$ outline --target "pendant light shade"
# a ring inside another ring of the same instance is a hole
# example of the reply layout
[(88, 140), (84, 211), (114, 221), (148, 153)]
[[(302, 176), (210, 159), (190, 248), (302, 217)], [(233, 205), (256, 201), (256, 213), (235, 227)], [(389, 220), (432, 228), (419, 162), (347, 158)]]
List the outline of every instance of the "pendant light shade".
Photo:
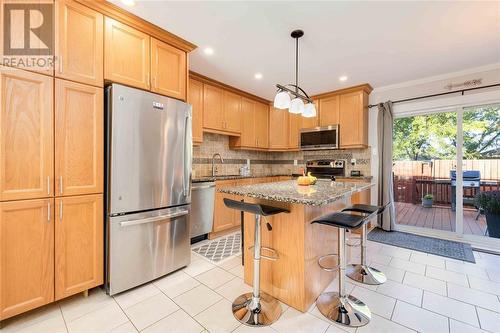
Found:
[(317, 113), (314, 103), (309, 103), (304, 106), (304, 111), (302, 114), (303, 117), (312, 118), (312, 117), (316, 117)]
[(274, 99), (274, 107), (278, 109), (286, 109), (290, 107), (290, 104), (291, 100), (290, 96), (287, 92), (283, 91), (277, 93)]
[(289, 112), (293, 114), (302, 114), (304, 111), (304, 103), (301, 98), (294, 98), (290, 103)]

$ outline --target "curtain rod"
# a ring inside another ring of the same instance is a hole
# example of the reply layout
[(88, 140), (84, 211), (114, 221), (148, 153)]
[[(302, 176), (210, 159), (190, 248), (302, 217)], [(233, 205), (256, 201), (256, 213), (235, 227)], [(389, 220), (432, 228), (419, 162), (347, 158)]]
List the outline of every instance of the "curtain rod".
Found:
[[(470, 88), (447, 92), (428, 95), (410, 98), (394, 101), (393, 100), (393, 104), (405, 102), (422, 99), (440, 96), (444, 95), (460, 93), (463, 95), (465, 91), (470, 91), (479, 89), (483, 89), (487, 88), (500, 86), (500, 83), (496, 84), (495, 84), (484, 86)], [(377, 104), (371, 104), (367, 106), (370, 108), (376, 107), (379, 105)]]

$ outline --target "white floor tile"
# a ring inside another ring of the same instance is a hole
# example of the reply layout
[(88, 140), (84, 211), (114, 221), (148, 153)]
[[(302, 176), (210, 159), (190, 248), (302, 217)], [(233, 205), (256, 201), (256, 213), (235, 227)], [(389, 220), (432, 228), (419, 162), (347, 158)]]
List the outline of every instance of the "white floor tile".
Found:
[(158, 280), (154, 281), (154, 285), (157, 287), (170, 298), (173, 298), (198, 286), (201, 283), (194, 278), (188, 275), (182, 271), (178, 271), (165, 277)]
[(480, 308), (477, 308), (477, 311), (480, 323), (481, 328), (488, 331), (496, 333), (500, 332), (500, 315), (499, 313)]
[(88, 297), (83, 297), (82, 293), (70, 297), (60, 302), (60, 306), (63, 314), (63, 316), (66, 322), (70, 322), (86, 314), (98, 309), (103, 308), (111, 304), (116, 304), (112, 297), (106, 295), (102, 289), (99, 288), (95, 288), (91, 290), (90, 289)]
[(217, 267), (210, 270), (200, 274), (194, 277), (199, 281), (207, 286), (212, 289), (215, 289), (224, 284), (228, 282), (234, 278), (234, 275), (220, 268)]
[(234, 275), (243, 279), (244, 277), (244, 267), (240, 265), (241, 266), (237, 266), (229, 270), (230, 273)]
[(472, 305), (462, 302), (443, 296), (435, 294), (429, 292), (425, 292), (422, 305), (423, 308), (463, 322), (469, 324), (473, 326), (479, 327), (479, 324), (475, 309)]
[(423, 333), (449, 333), (448, 318), (409, 304), (404, 302), (398, 301), (396, 305), (392, 319), (395, 322)]
[(450, 319), (450, 333), (486, 333), (487, 331), (482, 330), (476, 327), (471, 326), (453, 319)]
[(402, 283), (405, 273), (405, 271), (400, 269), (388, 266), (383, 265), (373, 262), (371, 266), (379, 270), (385, 274), (388, 279), (398, 282)]
[(142, 333), (198, 333), (203, 331), (204, 329), (202, 326), (186, 313), (182, 310), (178, 310), (143, 330)]
[(142, 330), (179, 309), (177, 305), (164, 294), (161, 293), (125, 309), (124, 310), (127, 315), (138, 330)]
[(194, 277), (195, 276), (214, 268), (216, 266), (209, 262), (205, 260), (201, 259), (190, 263), (183, 271), (187, 274)]
[(112, 330), (108, 332), (110, 333), (137, 333), (138, 331), (130, 321), (127, 322), (119, 326)]
[(49, 305), (36, 309), (30, 311), (8, 319), (2, 321), (2, 326), (1, 333), (10, 333), (36, 324), (53, 318), (61, 315), (61, 310), (57, 304), (49, 304)]
[(310, 333), (324, 333), (327, 329), (329, 327), (329, 323), (323, 320), (316, 317), (309, 313), (303, 313), (299, 311), (292, 308), (290, 308), (284, 312), (277, 322), (272, 325), (272, 328), (276, 330), (281, 333), (301, 333), (305, 332)]
[(396, 247), (384, 244), (380, 250), (379, 253), (380, 254), (386, 255), (405, 260), (409, 260), (411, 255), (412, 251), (407, 249)]
[(488, 309), (493, 311), (500, 312), (500, 302), (497, 296), (495, 295), (469, 288), (465, 288), (454, 284), (448, 283), (448, 297), (452, 298), (474, 305)]
[(221, 300), (223, 297), (216, 293), (204, 285), (201, 285), (189, 291), (174, 298), (174, 301), (190, 315), (194, 316)]
[(218, 263), (218, 266), (223, 269), (228, 270), (229, 270), (237, 266), (241, 266), (242, 264), (242, 262), (241, 257), (234, 256), (226, 259), (225, 259)]
[(221, 286), (215, 290), (218, 293), (228, 300), (228, 301), (233, 302), (236, 298), (242, 294), (247, 293), (252, 291), (252, 289), (249, 285), (245, 284), (241, 278), (235, 277), (234, 279)]
[(369, 323), (366, 325), (357, 329), (356, 333), (415, 333), (415, 331), (400, 325), (387, 319), (372, 313), (372, 317)]
[(278, 332), (269, 326), (256, 327), (252, 327), (242, 324), (237, 329), (232, 332), (237, 333), (276, 333)]
[[(352, 332), (348, 330), (345, 330), (339, 327), (341, 325), (330, 325), (325, 333), (341, 333)], [(356, 332), (356, 330), (351, 331), (354, 332)]]
[(497, 268), (485, 268), (485, 269), (490, 280), (494, 282), (500, 283), (500, 266)]
[(471, 288), (483, 291), (489, 293), (495, 294), (500, 296), (500, 283), (494, 282), (490, 280), (487, 280), (480, 278), (469, 276), (469, 280), (470, 286)]
[[(341, 333), (346, 332), (353, 333), (357, 330), (355, 328), (351, 327), (344, 326), (330, 320), (323, 315), (319, 310), (316, 305), (317, 304), (313, 304), (309, 310), (308, 313), (309, 313), (317, 318), (327, 322), (328, 323), (332, 326), (336, 327), (338, 329), (342, 329)], [(336, 331), (332, 329), (331, 331), (336, 332)]]
[(226, 333), (231, 332), (237, 328), (240, 324), (233, 315), (231, 302), (224, 299), (221, 300), (195, 316), (195, 319), (205, 327), (209, 332)]
[(372, 313), (374, 313), (384, 317), (390, 319), (393, 311), (396, 300), (395, 299), (364, 288), (355, 287), (351, 294), (363, 302), (368, 306)]
[[(357, 283), (357, 282), (347, 278), (345, 282), (345, 293), (350, 294), (354, 288), (358, 285), (362, 285)], [(338, 282), (338, 278), (335, 278), (325, 289), (323, 292), (338, 292), (339, 290)]]
[(146, 299), (151, 297), (160, 293), (161, 291), (152, 284), (148, 284), (141, 286), (114, 296), (115, 300), (119, 304), (121, 308), (127, 308)]
[(390, 262), (393, 257), (386, 255), (378, 253), (374, 253), (372, 254), (368, 254), (367, 257), (368, 262), (373, 263), (373, 262), (377, 263), (388, 266)]
[(422, 289), (417, 288), (407, 285), (395, 282), (391, 280), (387, 280), (384, 284), (378, 286), (377, 292), (384, 295), (388, 296), (419, 306), (421, 305), (423, 292)]
[[(14, 332), (18, 333), (31, 333), (35, 332), (40, 333), (67, 333), (66, 325), (62, 316), (62, 314), (59, 310), (59, 315), (54, 316), (50, 318), (36, 323), (30, 326), (19, 329)], [(0, 329), (2, 332), (3, 333), (3, 329)]]
[(426, 272), (426, 276), (437, 279), (453, 283), (467, 287), (469, 286), (467, 278), (468, 277), (464, 274), (458, 273), (429, 266), (428, 265)]
[(92, 333), (107, 332), (122, 325), (128, 321), (128, 319), (116, 302), (112, 299), (112, 303), (104, 307), (98, 309), (86, 314), (71, 322), (66, 322), (69, 333)]
[(409, 261), (397, 258), (393, 258), (390, 263), (389, 266), (393, 267), (418, 274), (424, 275), (425, 273), (426, 266), (423, 264), (418, 263)]
[(445, 267), (445, 260), (444, 258), (432, 255), (429, 255), (425, 253), (415, 251), (411, 253), (410, 261), (413, 262), (418, 263), (444, 269)]
[(444, 281), (431, 278), (410, 272), (406, 272), (403, 282), (403, 284), (429, 291), (438, 294), (446, 296), (447, 295), (446, 282)]
[(469, 263), (459, 263), (447, 260), (446, 263), (446, 268), (447, 270), (459, 273), (465, 274), (469, 276), (473, 276), (485, 279), (489, 279), (485, 269), (475, 264)]

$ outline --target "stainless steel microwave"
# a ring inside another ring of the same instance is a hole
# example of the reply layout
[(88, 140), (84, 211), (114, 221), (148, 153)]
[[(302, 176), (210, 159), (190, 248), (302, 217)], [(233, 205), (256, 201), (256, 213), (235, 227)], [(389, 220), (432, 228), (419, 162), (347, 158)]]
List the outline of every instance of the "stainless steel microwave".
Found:
[(302, 129), (300, 133), (300, 144), (301, 150), (311, 150), (334, 149), (339, 149), (339, 125), (329, 125), (331, 126), (318, 127), (306, 129)]

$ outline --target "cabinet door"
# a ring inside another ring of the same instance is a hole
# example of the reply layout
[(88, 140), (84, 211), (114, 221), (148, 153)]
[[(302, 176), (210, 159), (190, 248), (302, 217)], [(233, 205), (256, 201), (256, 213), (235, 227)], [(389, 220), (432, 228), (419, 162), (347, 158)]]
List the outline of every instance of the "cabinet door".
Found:
[(299, 135), (301, 124), (301, 118), (304, 118), (299, 114), (289, 114), (289, 125), (288, 148), (290, 149), (297, 150), (299, 147)]
[(288, 138), (289, 114), (287, 110), (282, 110), (271, 107), (269, 114), (269, 148), (276, 150), (286, 150), (288, 147)]
[(251, 100), (246, 98), (242, 98), (241, 103), (241, 140), (241, 146), (248, 147), (257, 147), (257, 141), (258, 137), (256, 134), (257, 119), (256, 118), (256, 103)]
[(103, 284), (103, 203), (102, 194), (59, 198), (55, 198), (55, 299), (58, 300)]
[(223, 111), (223, 91), (221, 88), (213, 86), (208, 84), (204, 84), (203, 114), (203, 127), (208, 129), (219, 130), (223, 131), (223, 124), (224, 120)]
[(192, 132), (193, 142), (198, 143), (203, 143), (203, 83), (190, 78), (189, 89), (188, 103), (192, 105)]
[(103, 19), (103, 15), (80, 4), (72, 0), (58, 0), (56, 3), (56, 42), (57, 66), (54, 76), (96, 86), (103, 87), (103, 42), (104, 36)]
[(7, 202), (0, 203), (0, 320), (4, 319), (29, 310), (49, 303), (54, 300), (54, 226), (53, 199), (38, 199)]
[(319, 102), (320, 116), (319, 120), (320, 126), (327, 126), (337, 124), (339, 124), (339, 98), (337, 95), (332, 97), (324, 98), (320, 99)]
[(358, 147), (363, 147), (368, 145), (368, 112), (364, 102), (364, 97), (366, 94), (362, 91), (356, 92), (340, 95), (340, 122), (339, 132), (340, 138), (339, 142), (341, 148)]
[(313, 100), (314, 103), (316, 108), (316, 116), (311, 118), (302, 117), (302, 122), (301, 127), (302, 129), (306, 129), (313, 128), (319, 126), (320, 109), (319, 106), (319, 100)]
[[(235, 224), (235, 210), (226, 207), (223, 201), (224, 198), (229, 198), (235, 200), (235, 196), (233, 195), (226, 194), (216, 191), (215, 200), (214, 213), (214, 217), (213, 232), (217, 232), (233, 227)], [(220, 181), (216, 183), (217, 187), (233, 186), (237, 185), (235, 181)]]
[(263, 103), (258, 103), (257, 101), (255, 108), (255, 134), (257, 142), (257, 147), (267, 149), (269, 146), (269, 106)]
[(148, 90), (150, 89), (150, 37), (146, 34), (110, 18), (105, 17), (105, 40), (104, 75), (106, 80), (108, 80)]
[(63, 80), (57, 78), (56, 85), (55, 102), (56, 106), (55, 111), (55, 165), (56, 195), (73, 195), (97, 193), (103, 193), (103, 146), (104, 142), (103, 133), (103, 89)]
[(27, 199), (48, 197), (53, 195), (53, 179), (54, 175), (53, 164), (53, 79), (47, 76), (11, 68), (0, 66), (0, 184), (0, 201)]
[(223, 96), (224, 121), (224, 131), (239, 133), (241, 132), (241, 96), (228, 91), (224, 91)]
[(152, 91), (160, 94), (165, 95), (182, 100), (186, 100), (187, 65), (187, 54), (185, 52), (151, 37), (151, 61)]

